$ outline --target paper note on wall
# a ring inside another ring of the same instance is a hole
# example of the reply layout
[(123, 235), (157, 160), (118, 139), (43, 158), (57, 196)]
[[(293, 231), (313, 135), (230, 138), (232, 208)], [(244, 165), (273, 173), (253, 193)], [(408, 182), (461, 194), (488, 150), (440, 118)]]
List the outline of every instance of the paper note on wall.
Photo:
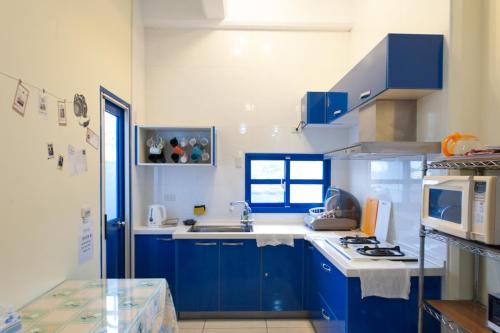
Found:
[(93, 258), (93, 244), (94, 240), (92, 226), (91, 212), (90, 208), (83, 208), (82, 211), (80, 231), (79, 240), (79, 263), (82, 264), (88, 261)]
[(68, 158), (69, 170), (70, 176), (75, 176), (84, 172), (88, 171), (86, 150), (84, 149), (76, 150), (72, 145), (68, 145)]

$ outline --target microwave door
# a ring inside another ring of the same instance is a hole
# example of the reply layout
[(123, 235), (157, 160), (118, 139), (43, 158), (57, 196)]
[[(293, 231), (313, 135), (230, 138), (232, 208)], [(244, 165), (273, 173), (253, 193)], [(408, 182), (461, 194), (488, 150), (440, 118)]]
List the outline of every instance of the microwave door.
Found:
[(423, 224), (437, 230), (460, 237), (467, 238), (469, 232), (470, 210), (470, 205), (469, 201), (471, 178), (467, 176), (431, 176), (424, 178), (423, 191), (422, 214)]

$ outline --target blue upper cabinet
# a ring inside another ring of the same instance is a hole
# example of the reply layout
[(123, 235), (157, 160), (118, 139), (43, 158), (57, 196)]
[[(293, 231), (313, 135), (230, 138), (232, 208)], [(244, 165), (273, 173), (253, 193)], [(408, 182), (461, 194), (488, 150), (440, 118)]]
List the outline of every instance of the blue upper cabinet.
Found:
[(301, 119), (304, 125), (309, 125), (313, 124), (318, 125), (326, 125), (347, 112), (347, 94), (338, 92), (307, 92), (301, 100)]
[(262, 311), (299, 311), (303, 309), (303, 270), (304, 240), (295, 240), (293, 248), (287, 245), (271, 246), (262, 247)]
[(177, 260), (176, 258), (177, 300), (176, 307), (178, 311), (219, 311), (219, 240), (178, 240), (176, 242)]
[(348, 110), (351, 111), (374, 99), (417, 99), (438, 89), (442, 89), (443, 83), (442, 71), (443, 65), (443, 35), (402, 34), (388, 34), (376, 47), (353, 68), (330, 90), (334, 92), (343, 92), (348, 94)]
[(221, 295), (221, 311), (260, 311), (260, 250), (257, 246), (255, 240), (221, 240), (220, 249), (220, 271), (221, 277), (220, 281)]

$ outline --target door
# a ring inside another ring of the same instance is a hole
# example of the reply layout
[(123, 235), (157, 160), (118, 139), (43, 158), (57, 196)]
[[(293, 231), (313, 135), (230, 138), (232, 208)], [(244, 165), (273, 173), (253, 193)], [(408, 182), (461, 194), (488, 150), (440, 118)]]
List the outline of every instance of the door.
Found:
[(175, 300), (175, 242), (171, 235), (135, 235), (135, 278), (161, 278), (166, 279), (169, 285), (169, 288)]
[(220, 257), (221, 283), (221, 311), (260, 311), (260, 249), (258, 248), (255, 240), (221, 240)]
[(299, 311), (303, 309), (303, 256), (304, 252), (303, 248), (304, 240), (295, 240), (294, 248), (286, 245), (270, 246), (263, 247), (262, 252), (262, 265), (263, 269), (262, 284), (262, 311)]
[(176, 245), (177, 259), (176, 263), (177, 285), (177, 302), (176, 307), (178, 311), (219, 311), (219, 240), (177, 240)]
[(101, 101), (103, 109), (102, 120), (102, 128), (101, 132), (103, 149), (102, 154), (102, 175), (103, 207), (104, 217), (103, 222), (104, 226), (103, 235), (104, 233), (103, 266), (106, 278), (126, 278), (126, 244), (126, 217), (127, 209), (126, 200), (128, 188), (128, 181), (126, 184), (126, 160), (128, 155), (126, 153), (126, 138), (128, 138), (126, 128), (126, 115), (128, 112), (128, 105), (123, 105), (102, 93), (102, 97)]

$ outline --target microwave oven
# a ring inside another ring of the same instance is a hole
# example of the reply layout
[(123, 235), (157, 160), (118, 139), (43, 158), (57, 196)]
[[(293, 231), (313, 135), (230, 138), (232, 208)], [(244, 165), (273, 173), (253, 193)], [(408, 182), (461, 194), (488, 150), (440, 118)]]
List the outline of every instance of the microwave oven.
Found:
[(494, 176), (426, 176), (423, 181), (422, 202), (422, 221), (425, 226), (459, 237), (494, 245), (500, 245), (500, 177)]
[(489, 294), (488, 297), (488, 322), (487, 324), (490, 329), (497, 333), (500, 333), (500, 294)]

